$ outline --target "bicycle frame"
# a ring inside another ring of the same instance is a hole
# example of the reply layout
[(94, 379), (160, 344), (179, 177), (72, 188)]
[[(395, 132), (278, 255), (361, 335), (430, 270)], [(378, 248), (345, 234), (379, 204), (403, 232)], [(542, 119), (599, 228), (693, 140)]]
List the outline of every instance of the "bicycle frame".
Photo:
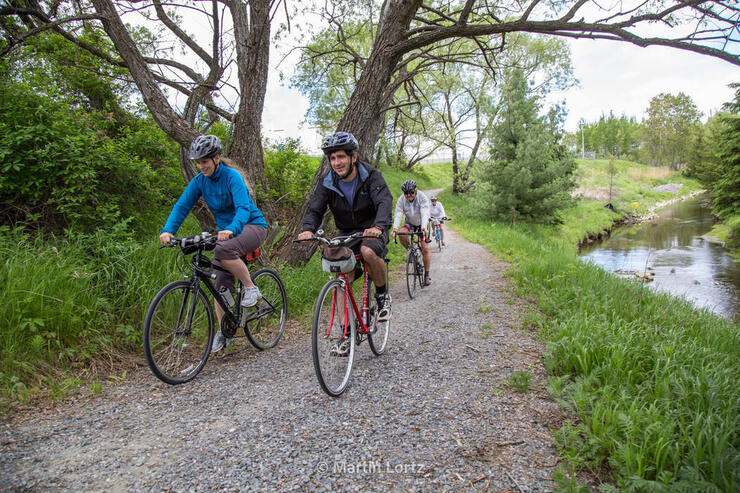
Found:
[[(344, 312), (345, 321), (349, 319), (349, 312), (350, 304), (356, 318), (359, 321), (358, 334), (364, 335), (369, 332), (367, 316), (369, 311), (368, 300), (369, 274), (368, 275), (365, 262), (361, 255), (355, 253), (355, 258), (361, 262), (365, 274), (363, 278), (362, 310), (359, 309), (352, 290), (350, 281), (347, 273), (341, 273), (337, 274), (337, 278), (342, 280), (345, 297)], [(329, 339), (337, 308), (337, 293), (334, 291), (332, 299), (332, 316), (326, 336)], [(348, 325), (345, 322), (343, 337), (347, 337)]]
[[(263, 316), (266, 312), (259, 312), (255, 311), (250, 317), (242, 321), (237, 320), (233, 313), (232, 308), (228, 306), (221, 295), (215, 287), (211, 279), (216, 279), (216, 275), (206, 270), (200, 266), (200, 259), (204, 257), (210, 264), (210, 259), (200, 251), (192, 257), (193, 271), (193, 275), (191, 278), (191, 284), (195, 294), (194, 301), (202, 288), (199, 283), (203, 283), (224, 312), (224, 318), (227, 318), (234, 327), (239, 327), (241, 323), (246, 324)], [(274, 311), (274, 307), (268, 300), (263, 299), (270, 307), (270, 311)], [(214, 264), (214, 268), (221, 270), (226, 270)], [(234, 301), (238, 303), (239, 299)]]

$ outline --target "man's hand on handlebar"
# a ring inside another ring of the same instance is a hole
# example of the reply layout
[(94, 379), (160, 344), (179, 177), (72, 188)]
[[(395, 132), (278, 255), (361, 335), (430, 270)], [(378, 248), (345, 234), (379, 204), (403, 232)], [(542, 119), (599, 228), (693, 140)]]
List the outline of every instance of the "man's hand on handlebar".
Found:
[(298, 240), (301, 241), (305, 241), (313, 239), (314, 233), (310, 231), (302, 231), (298, 236)]
[(370, 236), (377, 237), (381, 235), (383, 231), (379, 228), (375, 226), (369, 228), (364, 230), (363, 235), (364, 236)]
[(393, 238), (395, 242), (395, 239), (396, 237), (398, 232), (398, 228), (393, 228), (392, 233), (392, 238)]
[(168, 232), (164, 232), (160, 234), (159, 239), (161, 243), (165, 245), (169, 244), (174, 237), (173, 235)]

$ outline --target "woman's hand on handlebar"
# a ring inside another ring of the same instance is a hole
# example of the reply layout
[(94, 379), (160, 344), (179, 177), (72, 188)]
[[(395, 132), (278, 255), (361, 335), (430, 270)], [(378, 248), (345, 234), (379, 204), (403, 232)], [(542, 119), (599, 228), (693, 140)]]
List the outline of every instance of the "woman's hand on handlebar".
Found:
[(233, 232), (229, 230), (223, 230), (217, 232), (217, 237), (218, 241), (226, 241), (230, 239), (234, 236)]
[(170, 243), (174, 237), (173, 235), (168, 232), (164, 232), (160, 234), (159, 239), (162, 244), (166, 245)]

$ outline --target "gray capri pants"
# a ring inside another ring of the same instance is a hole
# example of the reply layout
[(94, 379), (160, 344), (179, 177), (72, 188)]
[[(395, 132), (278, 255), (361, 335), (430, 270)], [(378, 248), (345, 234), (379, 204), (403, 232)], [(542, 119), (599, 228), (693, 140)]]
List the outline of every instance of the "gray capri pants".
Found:
[[(247, 254), (257, 249), (265, 240), (267, 233), (267, 229), (261, 226), (253, 225), (245, 225), (241, 234), (223, 242), (219, 242), (214, 250), (215, 264), (220, 266), (225, 269), (218, 260), (229, 260), (242, 258)], [(222, 286), (226, 286), (232, 293), (235, 289), (235, 277), (227, 270), (214, 269), (216, 276), (215, 285), (218, 290)]]

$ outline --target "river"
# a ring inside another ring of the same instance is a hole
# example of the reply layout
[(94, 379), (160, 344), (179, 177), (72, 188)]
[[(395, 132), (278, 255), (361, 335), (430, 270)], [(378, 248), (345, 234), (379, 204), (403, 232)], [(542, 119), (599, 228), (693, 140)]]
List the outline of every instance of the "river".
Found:
[[(617, 229), (608, 240), (581, 251), (582, 259), (592, 262), (610, 272), (631, 271), (654, 273), (654, 280), (647, 284), (652, 288), (686, 298), (697, 307), (704, 307), (729, 319), (740, 320), (740, 263), (735, 263), (725, 248), (702, 238), (712, 227), (713, 219), (705, 198), (698, 197), (672, 204), (661, 211), (656, 219), (650, 222)], [(627, 277), (633, 277), (629, 274), (617, 274)]]

